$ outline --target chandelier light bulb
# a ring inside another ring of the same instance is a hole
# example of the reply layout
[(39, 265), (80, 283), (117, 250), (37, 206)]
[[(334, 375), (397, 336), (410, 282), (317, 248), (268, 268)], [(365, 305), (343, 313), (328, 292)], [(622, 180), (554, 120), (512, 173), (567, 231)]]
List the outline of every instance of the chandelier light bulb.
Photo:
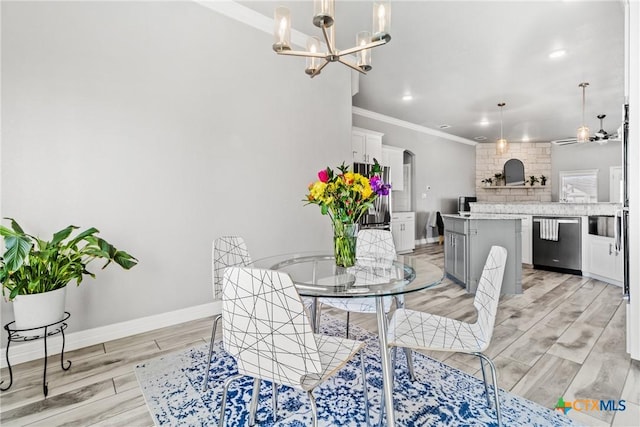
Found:
[(275, 40), (272, 46), (273, 50), (277, 52), (291, 51), (291, 29), (290, 10), (284, 7), (278, 7), (275, 11), (274, 22), (275, 26), (274, 31)]
[(390, 2), (387, 0), (374, 1), (373, 8), (373, 41), (385, 40), (386, 43), (391, 40), (390, 31), (390, 11), (391, 13)]
[[(357, 58), (357, 66), (364, 71), (369, 71), (372, 69), (371, 64), (371, 49), (364, 49), (356, 54)], [(371, 33), (368, 31), (362, 31), (357, 34), (356, 39), (356, 46), (366, 46), (371, 40)]]

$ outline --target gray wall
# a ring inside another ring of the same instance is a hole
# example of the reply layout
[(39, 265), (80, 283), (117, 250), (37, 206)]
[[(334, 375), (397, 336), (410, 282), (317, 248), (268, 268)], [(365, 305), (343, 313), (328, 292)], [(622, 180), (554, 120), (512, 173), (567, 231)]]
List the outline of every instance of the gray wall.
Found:
[[(138, 257), (141, 263), (129, 272), (113, 266), (103, 271), (92, 265), (98, 276), (68, 290), (67, 308), (72, 314), (69, 331), (82, 330), (211, 302), (211, 241), (219, 235), (242, 234), (255, 258), (289, 251), (331, 249), (330, 221), (314, 206), (303, 206), (302, 199), (319, 169), (350, 159), (351, 99), (349, 69), (335, 65), (325, 68), (320, 78), (310, 79), (304, 74), (304, 59), (279, 57), (271, 51), (271, 36), (190, 2), (2, 2), (2, 217), (14, 217), (31, 233), (46, 236), (70, 224), (99, 227), (102, 236)], [(11, 303), (1, 302), (3, 324), (13, 319)]]
[(552, 201), (557, 202), (559, 199), (559, 172), (564, 171), (598, 169), (598, 202), (609, 202), (609, 175), (611, 166), (622, 166), (622, 153), (621, 142), (616, 142), (612, 141), (602, 145), (596, 143), (576, 144), (561, 146), (552, 145), (551, 157), (552, 161), (552, 174), (550, 180), (552, 191)]
[[(383, 144), (404, 148), (415, 154), (414, 174), (415, 178), (414, 185), (415, 198), (413, 205), (416, 212), (416, 239), (422, 239), (426, 237), (426, 224), (429, 212), (436, 211), (443, 213), (457, 213), (457, 197), (463, 195), (475, 195), (475, 146), (466, 145), (365, 117), (354, 115), (352, 123), (356, 126), (384, 133)], [(422, 193), (428, 194), (426, 199), (421, 198)], [(427, 186), (432, 187), (428, 191)]]

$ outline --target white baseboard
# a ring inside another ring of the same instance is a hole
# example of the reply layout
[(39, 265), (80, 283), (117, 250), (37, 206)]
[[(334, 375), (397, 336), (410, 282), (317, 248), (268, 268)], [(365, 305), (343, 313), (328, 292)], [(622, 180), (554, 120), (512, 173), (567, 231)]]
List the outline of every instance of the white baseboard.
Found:
[(582, 271), (582, 275), (585, 277), (593, 278), (600, 281), (614, 285), (619, 287), (623, 287), (623, 282), (619, 281), (609, 278), (597, 275), (592, 273)]
[[(149, 331), (211, 316), (221, 312), (221, 301), (215, 301), (210, 303), (200, 305), (123, 322), (91, 329), (65, 334), (65, 352)], [(12, 366), (21, 363), (39, 359), (44, 357), (44, 348), (42, 339), (18, 344), (11, 343), (9, 357)], [(57, 335), (47, 339), (48, 355), (60, 354), (61, 349), (62, 337)], [(6, 360), (1, 358), (0, 367), (6, 367)], [(6, 348), (0, 348), (0, 354), (6, 354)]]

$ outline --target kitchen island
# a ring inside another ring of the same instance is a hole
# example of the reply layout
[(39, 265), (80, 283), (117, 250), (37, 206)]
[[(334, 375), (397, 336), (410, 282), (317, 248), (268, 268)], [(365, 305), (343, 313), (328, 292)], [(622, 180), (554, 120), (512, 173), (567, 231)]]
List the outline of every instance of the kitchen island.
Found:
[(456, 215), (444, 215), (443, 218), (445, 229), (445, 241), (444, 245), (445, 259), (445, 274), (454, 281), (464, 286), (469, 293), (475, 293), (491, 246), (496, 245), (507, 248), (507, 264), (505, 270), (502, 289), (502, 294), (517, 294), (522, 293), (522, 264), (521, 219), (510, 215), (490, 215), (486, 214)]
[[(622, 207), (621, 203), (571, 203), (549, 202), (509, 202), (505, 203), (487, 202), (470, 203), (471, 215), (491, 215), (511, 216), (520, 218), (522, 222), (523, 263), (536, 265), (541, 264), (549, 264), (539, 257), (542, 250), (548, 252), (543, 246), (536, 251), (532, 243), (539, 232), (533, 223), (541, 218), (555, 218), (563, 222), (576, 218), (580, 225), (580, 240), (573, 250), (580, 260), (579, 266), (571, 267), (574, 273), (593, 278), (622, 287), (623, 279), (623, 243), (620, 239), (620, 233), (616, 233), (616, 227), (620, 227), (620, 216)], [(610, 224), (603, 229), (600, 224)]]

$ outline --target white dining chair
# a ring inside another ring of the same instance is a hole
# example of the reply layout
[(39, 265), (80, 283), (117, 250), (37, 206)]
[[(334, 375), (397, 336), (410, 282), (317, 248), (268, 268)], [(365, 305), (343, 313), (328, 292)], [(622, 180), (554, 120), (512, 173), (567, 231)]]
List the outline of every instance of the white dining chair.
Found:
[[(390, 267), (396, 258), (396, 252), (392, 234), (387, 230), (365, 229), (359, 231), (357, 235), (356, 246), (356, 263), (358, 266), (379, 268)], [(342, 310), (347, 311), (346, 328), (346, 336), (349, 337), (349, 328), (350, 312), (365, 313), (376, 313), (376, 303), (375, 298), (365, 297), (360, 298), (322, 298), (318, 301), (325, 305)], [(384, 297), (384, 309), (387, 314), (391, 309), (392, 297)], [(398, 296), (395, 301), (399, 306), (403, 306), (403, 296)]]
[[(243, 238), (239, 236), (223, 236), (214, 240), (212, 244), (212, 280), (214, 300), (220, 299), (222, 295), (222, 281), (225, 268), (232, 266), (246, 266), (251, 264), (252, 260)], [(223, 315), (219, 314), (214, 317), (213, 322), (211, 338), (204, 381), (202, 387), (203, 391), (207, 389), (208, 379), (216, 332), (218, 323), (221, 319)]]
[(501, 423), (501, 418), (496, 368), (492, 360), (483, 353), (488, 347), (492, 336), (503, 279), (507, 256), (507, 252), (505, 248), (498, 246), (492, 246), (488, 256), (476, 291), (474, 306), (477, 311), (477, 319), (473, 324), (441, 316), (405, 309), (399, 309), (395, 311), (389, 324), (388, 337), (388, 346), (407, 348), (426, 351), (442, 351), (468, 353), (479, 357), (481, 366), (487, 403), (491, 408), (491, 402), (485, 373), (484, 360), (490, 365), (494, 392), (494, 398), (496, 415), (499, 427)]
[(225, 380), (220, 412), (219, 426), (223, 427), (227, 395), (230, 383), (243, 376), (254, 377), (252, 397), (250, 406), (249, 425), (255, 425), (261, 379), (305, 391), (309, 397), (314, 427), (318, 425), (317, 407), (312, 392), (314, 388), (336, 373), (359, 352), (362, 375), (366, 423), (370, 426), (364, 355), (364, 342), (313, 333), (308, 313), (291, 279), (286, 273), (271, 270), (231, 267), (225, 270), (223, 293), (223, 341), (226, 351), (235, 358), (239, 373)]
[[(389, 230), (369, 229), (365, 229), (358, 232), (356, 243), (356, 265), (360, 267), (376, 269), (382, 269), (391, 267), (397, 256), (392, 234)], [(318, 301), (321, 303), (347, 312), (346, 323), (346, 337), (349, 337), (350, 312), (375, 314), (377, 309), (375, 298), (369, 297), (363, 297), (361, 298), (323, 298)], [(408, 367), (411, 378), (415, 380), (412, 357), (410, 349), (405, 349)], [(383, 297), (384, 312), (388, 314), (391, 309), (392, 302), (392, 297)], [(393, 299), (395, 299), (396, 307), (401, 308), (404, 306), (404, 295), (396, 295)]]

